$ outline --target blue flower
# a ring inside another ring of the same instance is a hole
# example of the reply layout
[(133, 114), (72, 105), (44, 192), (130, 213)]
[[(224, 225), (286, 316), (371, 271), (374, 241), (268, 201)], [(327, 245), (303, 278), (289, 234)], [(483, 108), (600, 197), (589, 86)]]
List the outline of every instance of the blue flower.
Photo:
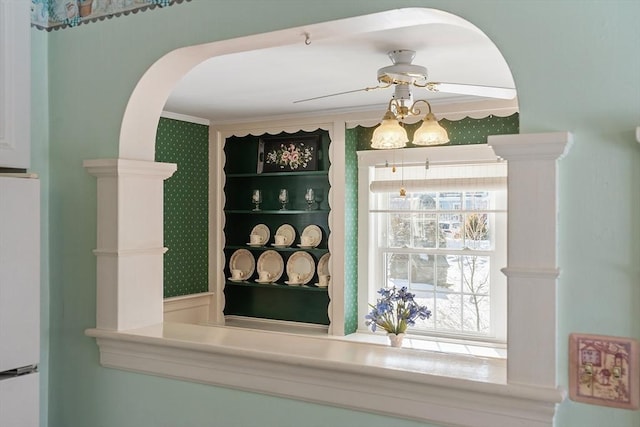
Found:
[(371, 310), (365, 317), (365, 323), (374, 333), (378, 326), (390, 333), (405, 333), (407, 326), (414, 326), (417, 319), (425, 320), (431, 316), (431, 311), (425, 306), (421, 306), (414, 301), (415, 295), (407, 290), (407, 287), (403, 287), (398, 290), (395, 286), (378, 290), (380, 296), (375, 305), (370, 304)]

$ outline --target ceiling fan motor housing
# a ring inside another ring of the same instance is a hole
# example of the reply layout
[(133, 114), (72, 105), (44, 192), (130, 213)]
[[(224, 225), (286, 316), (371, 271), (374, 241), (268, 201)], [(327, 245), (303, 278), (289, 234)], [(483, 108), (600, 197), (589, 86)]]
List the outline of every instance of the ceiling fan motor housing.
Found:
[(412, 50), (394, 50), (387, 53), (393, 64), (393, 65), (378, 69), (378, 82), (388, 84), (412, 84), (418, 81), (427, 81), (427, 71), (426, 67), (415, 65), (411, 63), (415, 56), (416, 52)]

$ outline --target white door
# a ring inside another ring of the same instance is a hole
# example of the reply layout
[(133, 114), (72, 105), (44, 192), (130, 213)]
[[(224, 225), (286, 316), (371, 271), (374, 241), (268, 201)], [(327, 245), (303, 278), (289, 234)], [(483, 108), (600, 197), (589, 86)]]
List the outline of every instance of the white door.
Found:
[(40, 184), (38, 179), (28, 178), (0, 177), (0, 372), (35, 364), (39, 361), (40, 289)]

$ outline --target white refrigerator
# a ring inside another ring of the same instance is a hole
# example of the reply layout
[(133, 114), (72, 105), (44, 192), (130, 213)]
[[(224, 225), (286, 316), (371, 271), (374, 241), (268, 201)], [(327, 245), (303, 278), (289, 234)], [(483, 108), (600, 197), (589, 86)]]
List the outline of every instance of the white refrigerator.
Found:
[(39, 379), (38, 366), (40, 354), (40, 181), (32, 174), (0, 174), (0, 427), (37, 427), (39, 423)]

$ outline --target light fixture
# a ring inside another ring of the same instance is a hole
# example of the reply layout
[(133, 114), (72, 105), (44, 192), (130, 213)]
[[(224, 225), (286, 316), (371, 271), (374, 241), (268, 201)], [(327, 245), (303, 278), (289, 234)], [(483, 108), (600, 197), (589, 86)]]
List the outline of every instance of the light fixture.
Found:
[(395, 114), (391, 110), (391, 104), (394, 100), (392, 99), (380, 125), (375, 130), (372, 136), (371, 143), (372, 141), (371, 147), (375, 149), (393, 149), (405, 147), (408, 140), (406, 131), (400, 124)]
[(410, 111), (415, 111), (415, 114), (420, 114), (420, 110), (415, 110), (415, 106), (418, 102), (422, 102), (426, 103), (429, 109), (425, 117), (421, 126), (415, 131), (412, 144), (424, 146), (439, 145), (444, 144), (449, 142), (448, 133), (438, 122), (434, 114), (432, 113), (430, 104), (425, 100), (418, 100), (411, 107)]
[(449, 142), (447, 131), (439, 124), (435, 116), (432, 112), (429, 102), (425, 100), (417, 100), (409, 108), (404, 103), (411, 100), (410, 96), (399, 100), (393, 97), (389, 102), (388, 107), (380, 125), (375, 129), (371, 141), (371, 147), (375, 149), (392, 149), (405, 147), (408, 140), (406, 131), (399, 121), (398, 116), (401, 120), (410, 115), (417, 115), (421, 114), (420, 109), (415, 108), (418, 103), (422, 102), (426, 104), (428, 108), (428, 112), (425, 117), (421, 126), (414, 134), (412, 144), (422, 146), (441, 145)]

